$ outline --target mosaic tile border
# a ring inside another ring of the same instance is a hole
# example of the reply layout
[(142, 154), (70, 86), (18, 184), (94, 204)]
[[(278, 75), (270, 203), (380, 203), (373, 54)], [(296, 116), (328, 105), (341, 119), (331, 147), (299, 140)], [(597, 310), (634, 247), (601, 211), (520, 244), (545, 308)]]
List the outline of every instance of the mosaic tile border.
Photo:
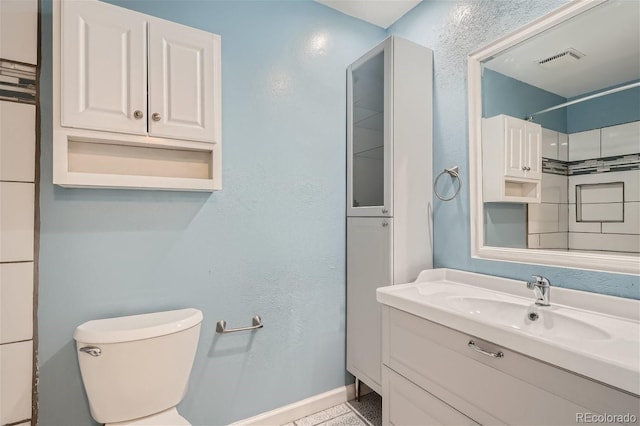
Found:
[(542, 172), (552, 174), (566, 176), (570, 176), (611, 172), (615, 172), (635, 170), (640, 170), (640, 154), (634, 154), (583, 160), (579, 161), (567, 162), (561, 160), (542, 158)]

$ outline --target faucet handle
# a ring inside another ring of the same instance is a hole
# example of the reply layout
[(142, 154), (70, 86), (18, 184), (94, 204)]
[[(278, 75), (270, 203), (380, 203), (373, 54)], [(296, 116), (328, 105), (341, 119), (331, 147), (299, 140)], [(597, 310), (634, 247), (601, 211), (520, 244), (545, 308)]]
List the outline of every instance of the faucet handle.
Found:
[(535, 279), (535, 281), (527, 282), (527, 288), (532, 289), (536, 287), (549, 287), (550, 285), (550, 281), (546, 278), (542, 276), (536, 275), (531, 275), (533, 276), (531, 277)]
[(546, 277), (542, 276), (536, 276), (538, 275), (534, 276), (536, 279), (537, 283), (541, 284), (545, 286), (550, 286), (551, 283), (550, 282)]

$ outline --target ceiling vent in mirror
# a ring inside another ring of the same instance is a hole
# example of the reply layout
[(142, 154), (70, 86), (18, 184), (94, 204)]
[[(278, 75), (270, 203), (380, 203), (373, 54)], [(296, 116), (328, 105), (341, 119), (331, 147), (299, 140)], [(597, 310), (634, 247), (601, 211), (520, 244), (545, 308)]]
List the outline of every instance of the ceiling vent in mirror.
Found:
[(537, 62), (541, 67), (549, 69), (554, 69), (561, 68), (565, 66), (576, 62), (584, 57), (585, 55), (572, 48), (568, 48), (561, 52), (546, 58), (538, 60)]

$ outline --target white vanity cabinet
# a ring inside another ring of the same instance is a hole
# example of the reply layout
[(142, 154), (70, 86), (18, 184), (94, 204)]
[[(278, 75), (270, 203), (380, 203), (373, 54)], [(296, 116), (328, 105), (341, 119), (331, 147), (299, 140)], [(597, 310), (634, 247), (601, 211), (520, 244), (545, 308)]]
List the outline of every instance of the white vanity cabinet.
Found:
[(381, 392), (381, 316), (375, 293), (377, 287), (414, 280), (421, 270), (432, 266), (430, 206), (432, 195), (432, 50), (393, 36), (388, 38), (350, 66), (347, 75), (347, 125), (347, 327), (347, 370), (377, 392)]
[(503, 115), (482, 119), (483, 195), (484, 202), (516, 202), (539, 203), (541, 192), (540, 188), (542, 175), (542, 129), (540, 125), (516, 118)]
[(637, 396), (602, 384), (495, 344), (452, 329), (389, 306), (383, 306), (383, 425), (476, 424), (563, 425), (581, 424), (579, 415), (615, 414), (639, 416), (640, 404)]
[(94, 0), (63, 0), (54, 4), (54, 183), (64, 186), (88, 186), (196, 190), (220, 190), (221, 118), (221, 36)]

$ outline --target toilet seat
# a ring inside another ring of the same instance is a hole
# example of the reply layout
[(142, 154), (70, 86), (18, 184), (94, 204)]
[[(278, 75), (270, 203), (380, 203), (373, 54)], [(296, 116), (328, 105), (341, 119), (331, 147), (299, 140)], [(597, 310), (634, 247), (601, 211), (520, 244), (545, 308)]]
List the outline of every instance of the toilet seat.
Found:
[(104, 424), (106, 426), (192, 426), (189, 422), (178, 413), (176, 407), (174, 407), (153, 415), (122, 422)]

